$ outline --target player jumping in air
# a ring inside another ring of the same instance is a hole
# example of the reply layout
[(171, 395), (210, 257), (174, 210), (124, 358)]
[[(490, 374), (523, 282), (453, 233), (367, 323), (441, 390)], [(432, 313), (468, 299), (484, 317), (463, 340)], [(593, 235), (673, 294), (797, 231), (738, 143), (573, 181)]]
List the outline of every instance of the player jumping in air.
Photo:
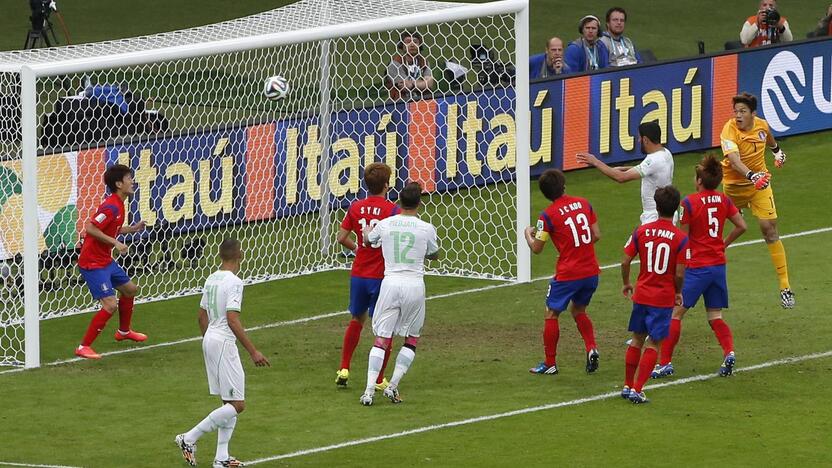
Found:
[(222, 263), (219, 270), (207, 277), (200, 303), (198, 321), (203, 337), (202, 345), (208, 379), (210, 395), (219, 395), (223, 404), (186, 433), (177, 435), (174, 440), (186, 461), (192, 466), (196, 465), (196, 444), (200, 437), (213, 430), (218, 430), (216, 453), (213, 464), (214, 468), (242, 467), (241, 462), (228, 454), (228, 445), (236, 425), (237, 417), (245, 408), (245, 376), (235, 340), (241, 341), (256, 366), (270, 366), (268, 359), (258, 351), (249, 339), (240, 320), (243, 286), (242, 280), (237, 277), (243, 257), (240, 241), (233, 239), (225, 239), (220, 246), (219, 252)]
[[(124, 227), (125, 209), (124, 201), (134, 193), (133, 171), (127, 166), (117, 164), (108, 168), (104, 174), (104, 182), (110, 194), (99, 207), (91, 219), (85, 223), (86, 236), (83, 241), (78, 261), (80, 271), (93, 297), (101, 303), (101, 309), (93, 318), (80, 344), (75, 351), (76, 356), (89, 359), (100, 359), (101, 355), (95, 352), (91, 346), (115, 311), (119, 310), (119, 326), (115, 336), (116, 341), (129, 340), (141, 342), (147, 340), (147, 335), (131, 330), (131, 321), (137, 287), (112, 256), (113, 247), (121, 254), (126, 254), (128, 247), (117, 239), (117, 235), (141, 232), (145, 227), (145, 222), (141, 221), (130, 226)], [(120, 293), (117, 301), (116, 296), (116, 289)]]
[[(352, 316), (344, 335), (340, 368), (336, 376), (336, 385), (345, 387), (348, 381), (351, 358), (358, 344), (363, 326), (368, 316), (372, 318), (384, 274), (384, 261), (381, 248), (363, 246), (362, 231), (365, 227), (373, 227), (381, 220), (398, 213), (398, 207), (386, 199), (391, 173), (390, 167), (382, 163), (372, 163), (364, 169), (364, 180), (369, 194), (367, 198), (352, 203), (342, 223), (336, 240), (346, 248), (356, 253), (351, 272), (349, 310)], [(388, 348), (379, 374), (376, 389), (383, 390), (389, 385), (383, 375), (390, 355), (390, 348)], [(349, 236), (352, 231), (355, 235), (355, 241)]]
[(540, 215), (536, 228), (530, 226), (525, 229), (526, 242), (536, 255), (542, 251), (547, 240), (551, 239), (559, 254), (554, 278), (550, 282), (546, 303), (543, 337), (545, 361), (528, 370), (535, 374), (557, 374), (556, 356), (559, 333), (558, 317), (571, 303), (570, 312), (584, 341), (586, 353), (586, 373), (593, 373), (598, 369), (599, 359), (592, 322), (585, 311), (598, 285), (600, 271), (593, 245), (600, 239), (600, 231), (595, 213), (587, 200), (564, 194), (565, 178), (561, 171), (549, 168), (539, 177), (539, 187), (544, 196), (552, 202)]
[(378, 376), (386, 353), (391, 344), (394, 333), (405, 338), (403, 346), (398, 354), (393, 375), (383, 394), (394, 403), (400, 403), (399, 383), (412, 364), (425, 316), (424, 260), (436, 260), (440, 254), (435, 226), (418, 218), (418, 210), (421, 203), (421, 186), (417, 183), (410, 183), (400, 193), (399, 200), (402, 210), (401, 214), (386, 218), (378, 222), (375, 227), (367, 226), (364, 230), (364, 242), (368, 245), (381, 245), (385, 264), (385, 272), (372, 322), (375, 341), (369, 355), (367, 385), (364, 393), (360, 398), (360, 404), (367, 406), (372, 405)]
[[(723, 351), (723, 360), (718, 375), (727, 376), (732, 375), (735, 359), (732, 331), (722, 318), (722, 309), (728, 307), (728, 296), (725, 248), (746, 231), (746, 223), (732, 201), (724, 194), (716, 190), (723, 176), (719, 161), (713, 155), (706, 155), (696, 167), (695, 185), (697, 192), (686, 197), (682, 203), (681, 229), (688, 232), (691, 257), (687, 264), (682, 291), (683, 302), (674, 309), (669, 336), (662, 343), (659, 363), (652, 374), (653, 379), (673, 375), (672, 354), (681, 334), (681, 322), (687, 310), (695, 306), (700, 297), (704, 298), (708, 321)], [(726, 218), (735, 226), (723, 241), (723, 234)]]
[(765, 159), (766, 146), (770, 147), (774, 155), (775, 167), (782, 168), (786, 161), (786, 155), (781, 149), (774, 138), (766, 121), (756, 116), (757, 97), (745, 92), (733, 97), (734, 117), (724, 125), (721, 135), (721, 145), (725, 158), (722, 162), (723, 170), (723, 189), (725, 193), (739, 209), (750, 207), (752, 214), (757, 218), (778, 277), (779, 283), (781, 304), (783, 308), (793, 308), (795, 304), (795, 296), (790, 287), (785, 250), (777, 230), (777, 213)]
[(639, 142), (642, 152), (645, 156), (641, 163), (633, 167), (611, 167), (607, 165), (597, 157), (589, 153), (581, 153), (577, 154), (577, 160), (582, 163), (591, 165), (600, 170), (603, 174), (619, 183), (623, 183), (633, 180), (641, 179), (641, 190), (642, 212), (639, 223), (644, 224), (657, 220), (659, 216), (653, 198), (656, 189), (673, 183), (674, 162), (672, 154), (661, 143), (661, 128), (656, 120), (639, 124)]
[[(625, 383), (620, 396), (636, 404), (649, 402), (642, 390), (645, 383), (650, 377), (656, 363), (660, 344), (668, 336), (673, 307), (682, 303), (681, 294), (686, 258), (689, 253), (687, 246), (687, 235), (673, 225), (673, 218), (679, 206), (680, 194), (674, 186), (666, 186), (656, 190), (654, 197), (659, 217), (657, 221), (642, 225), (635, 230), (625, 245), (621, 268), (623, 284), (622, 292), (626, 298), (632, 296), (633, 306), (628, 329), (634, 334), (625, 354)], [(640, 261), (640, 271), (634, 294), (630, 279), (631, 262), (637, 255)]]

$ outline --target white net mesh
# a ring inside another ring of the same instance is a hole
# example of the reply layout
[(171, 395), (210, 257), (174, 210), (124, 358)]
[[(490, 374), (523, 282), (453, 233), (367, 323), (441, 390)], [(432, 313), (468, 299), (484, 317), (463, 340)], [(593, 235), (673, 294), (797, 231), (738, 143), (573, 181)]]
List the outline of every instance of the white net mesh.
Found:
[[(120, 236), (130, 251), (116, 259), (139, 286), (138, 303), (196, 293), (217, 264), (215, 251), (224, 237), (240, 238), (247, 256), (241, 275), (248, 284), (348, 266), (351, 260), (333, 240), (350, 201), (366, 196), (362, 169), (372, 161), (384, 162), (394, 168), (390, 199), (409, 181), (420, 181), (426, 189), (423, 216), (437, 227), (445, 257), (430, 273), (508, 279), (515, 277), (514, 88), (514, 15), (498, 15), (417, 27), (423, 43), (412, 66), (400, 29), (313, 42), (38, 79), (38, 184), (41, 318), (49, 318), (92, 310), (97, 306), (76, 268), (84, 227), (106, 194), (101, 174), (113, 163), (126, 164), (135, 170), (136, 194), (126, 205), (125, 225), (142, 220), (149, 226), (143, 233)], [(22, 250), (20, 195), (12, 195), (0, 209), (4, 241), (1, 260), (12, 263)], [(19, 362), (22, 308), (17, 297), (14, 307), (4, 307), (3, 357), (8, 362)], [(180, 44), (247, 28), (250, 18), (183, 32)], [(263, 81), (276, 74), (287, 78), (291, 90), (283, 100), (269, 101), (263, 96)], [(379, 16), (447, 7), (434, 2), (404, 2), (386, 10), (368, 10)], [(355, 19), (340, 2), (334, 2), (330, 20), (318, 18), (314, 25)], [(172, 34), (130, 41), (138, 47), (172, 45)], [(286, 16), (268, 13), (268, 30), (290, 26), (295, 10)], [(3, 153), (15, 158), (20, 136), (14, 134)], [(82, 54), (109, 50), (102, 44), (76, 48)], [(16, 75), (7, 75), (5, 86), (15, 87)], [(306, 0), (302, 5), (318, 7), (327, 2)], [(20, 53), (14, 56), (37, 60), (44, 57)], [(18, 159), (7, 173), (20, 174)], [(3, 297), (18, 290), (3, 285)], [(63, 58), (75, 51), (54, 50)], [(445, 66), (449, 60), (465, 69)], [(416, 90), (398, 92), (412, 84)], [(382, 4), (364, 1), (359, 6)]]

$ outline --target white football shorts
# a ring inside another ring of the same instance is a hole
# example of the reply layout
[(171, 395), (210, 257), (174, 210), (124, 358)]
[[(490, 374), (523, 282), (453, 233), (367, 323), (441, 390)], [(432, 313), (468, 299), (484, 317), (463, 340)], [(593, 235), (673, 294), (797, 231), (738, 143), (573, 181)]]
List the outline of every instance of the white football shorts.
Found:
[(372, 324), (374, 335), (389, 338), (396, 334), (403, 337), (413, 336), (418, 337), (424, 324), (425, 312), (425, 287), (422, 278), (392, 278), (386, 277), (382, 282), (378, 298), (375, 306)]
[(231, 340), (206, 334), (203, 340), (203, 350), (209, 386), (210, 395), (218, 395), (224, 401), (241, 401), (245, 399), (245, 376), (235, 339)]

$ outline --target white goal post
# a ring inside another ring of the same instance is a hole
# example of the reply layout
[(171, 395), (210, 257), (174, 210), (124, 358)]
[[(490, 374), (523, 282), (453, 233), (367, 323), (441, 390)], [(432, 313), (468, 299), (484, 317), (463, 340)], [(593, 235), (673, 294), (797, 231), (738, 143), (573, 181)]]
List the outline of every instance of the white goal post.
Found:
[[(333, 239), (349, 202), (367, 195), (360, 176), (368, 162), (385, 162), (393, 168), (390, 196), (394, 200), (403, 184), (414, 179), (425, 186), (424, 216), (437, 226), (446, 260), (432, 265), (428, 273), (525, 282), (530, 281), (530, 255), (522, 230), (530, 222), (528, 31), (529, 0), (505, 0), (476, 4), (404, 0), (304, 0), (291, 5), (241, 19), (171, 33), (85, 45), (0, 54), (0, 119), (13, 118), (14, 125), (0, 123), (0, 352), (0, 365), (40, 367), (40, 320), (90, 311), (96, 307), (76, 269), (82, 227), (104, 195), (103, 168), (121, 162), (135, 170), (136, 196), (126, 203), (125, 225), (142, 218), (151, 229), (124, 237), (131, 250), (119, 263), (139, 279), (138, 303), (196, 294), (214, 267), (218, 240), (229, 234), (239, 237), (248, 253), (242, 274), (247, 284), (349, 267), (350, 258)], [(394, 98), (401, 84), (389, 77), (389, 66), (400, 66), (416, 80), (428, 68), (436, 82), (419, 97)], [(262, 94), (264, 78), (286, 76), (291, 90), (283, 100), (269, 101)], [(404, 58), (403, 38), (417, 35), (421, 46), (418, 59)]]

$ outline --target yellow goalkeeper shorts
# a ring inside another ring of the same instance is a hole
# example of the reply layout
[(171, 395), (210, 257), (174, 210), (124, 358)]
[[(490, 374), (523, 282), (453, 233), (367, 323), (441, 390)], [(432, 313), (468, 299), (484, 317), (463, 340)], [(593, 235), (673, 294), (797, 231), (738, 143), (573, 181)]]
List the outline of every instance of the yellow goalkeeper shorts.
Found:
[(752, 185), (747, 185), (725, 184), (723, 187), (725, 193), (739, 209), (750, 207), (752, 213), (756, 218), (765, 220), (778, 218), (772, 190), (770, 186), (762, 190), (758, 190)]

